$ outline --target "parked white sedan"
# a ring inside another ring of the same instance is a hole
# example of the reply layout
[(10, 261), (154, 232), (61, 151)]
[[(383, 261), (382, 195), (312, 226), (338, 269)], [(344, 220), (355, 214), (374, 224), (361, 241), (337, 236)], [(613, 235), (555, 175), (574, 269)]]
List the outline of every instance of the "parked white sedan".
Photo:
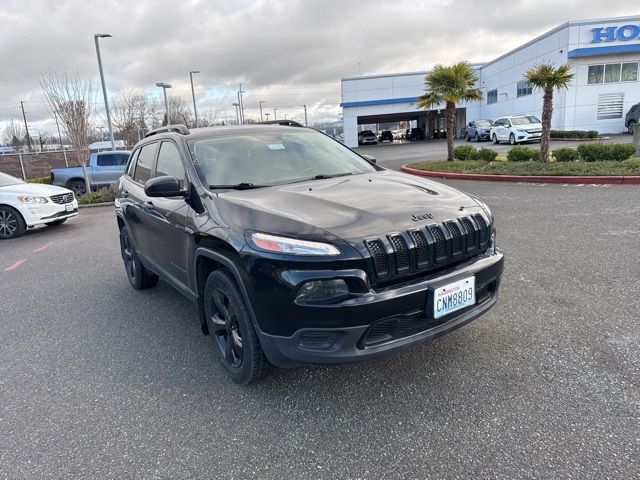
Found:
[(69, 218), (78, 215), (78, 203), (72, 191), (62, 187), (43, 184), (33, 184), (0, 172), (0, 239), (15, 238), (25, 233), (26, 229), (42, 224), (51, 225), (58, 225), (64, 222)]

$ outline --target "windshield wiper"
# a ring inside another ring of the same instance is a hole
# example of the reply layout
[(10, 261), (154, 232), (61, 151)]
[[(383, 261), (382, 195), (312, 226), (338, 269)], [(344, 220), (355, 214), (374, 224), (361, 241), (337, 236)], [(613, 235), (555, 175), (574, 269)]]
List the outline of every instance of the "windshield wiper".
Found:
[(257, 185), (252, 183), (246, 182), (240, 182), (242, 183), (227, 185), (209, 185), (209, 189), (224, 189), (245, 190), (267, 187), (269, 185)]
[(344, 176), (348, 176), (353, 174), (353, 172), (345, 172), (347, 173), (329, 174), (319, 174), (304, 180), (317, 180), (333, 178)]

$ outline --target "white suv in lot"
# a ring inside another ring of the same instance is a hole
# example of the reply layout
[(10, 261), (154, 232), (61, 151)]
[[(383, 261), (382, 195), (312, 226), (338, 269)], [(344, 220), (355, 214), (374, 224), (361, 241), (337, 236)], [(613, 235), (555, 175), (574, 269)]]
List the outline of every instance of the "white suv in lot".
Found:
[(0, 172), (0, 240), (14, 238), (24, 234), (27, 229), (40, 224), (51, 226), (62, 224), (69, 218), (78, 215), (78, 204), (73, 192), (65, 188), (52, 185), (29, 183), (7, 174)]
[(521, 116), (510, 116), (498, 118), (494, 123), (490, 131), (490, 139), (496, 144), (502, 141), (507, 141), (514, 146), (517, 143), (536, 140), (540, 140), (542, 127), (540, 120), (536, 117), (532, 115), (523, 115)]

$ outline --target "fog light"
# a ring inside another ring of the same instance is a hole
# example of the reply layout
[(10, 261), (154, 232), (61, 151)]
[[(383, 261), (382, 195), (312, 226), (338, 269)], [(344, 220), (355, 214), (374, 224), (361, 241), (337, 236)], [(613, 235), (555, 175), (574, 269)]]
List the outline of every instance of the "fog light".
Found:
[(328, 280), (317, 280), (309, 281), (303, 284), (298, 291), (296, 298), (296, 302), (303, 303), (312, 303), (319, 302), (336, 301), (347, 296), (349, 292), (348, 287), (345, 281), (341, 279), (332, 279)]
[(323, 332), (319, 331), (317, 332), (306, 332), (301, 335), (298, 343), (301, 348), (318, 350), (327, 349), (333, 346), (338, 337), (338, 332)]

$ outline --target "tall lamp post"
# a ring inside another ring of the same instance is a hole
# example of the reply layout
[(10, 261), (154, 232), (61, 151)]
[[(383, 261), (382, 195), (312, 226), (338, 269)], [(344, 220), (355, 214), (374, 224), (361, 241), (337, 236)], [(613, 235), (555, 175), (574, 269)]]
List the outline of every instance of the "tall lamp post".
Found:
[(259, 101), (260, 115), (260, 119), (262, 123), (263, 119), (263, 115), (262, 104), (267, 102), (265, 101)]
[(267, 123), (269, 120), (270, 113), (266, 112), (265, 111), (265, 115), (267, 118)]
[(103, 94), (106, 114), (107, 121), (109, 132), (109, 136), (111, 144), (112, 150), (115, 150), (115, 143), (113, 134), (113, 130), (110, 113), (108, 102), (106, 87), (105, 83), (103, 70), (100, 50), (99, 43), (99, 38), (110, 38), (113, 36), (110, 34), (99, 34), (94, 34), (94, 38), (99, 70)]
[(278, 109), (278, 107), (274, 107), (273, 109), (274, 115), (274, 120), (277, 120), (277, 113), (276, 113)]
[(240, 107), (240, 103), (239, 102), (237, 103), (233, 103), (234, 107), (236, 112), (237, 124), (240, 125), (240, 116), (239, 111)]
[(167, 88), (171, 88), (171, 84), (170, 84), (163, 82), (157, 82), (155, 86), (160, 87), (163, 89), (165, 108), (166, 117), (167, 125), (171, 124), (170, 123), (169, 112), (167, 97), (166, 90)]
[(198, 126), (198, 117), (196, 103), (194, 87), (193, 80), (193, 74), (198, 74), (201, 72), (199, 71), (190, 71), (189, 74), (190, 74), (190, 78), (192, 95), (194, 111), (195, 127), (196, 129)]

